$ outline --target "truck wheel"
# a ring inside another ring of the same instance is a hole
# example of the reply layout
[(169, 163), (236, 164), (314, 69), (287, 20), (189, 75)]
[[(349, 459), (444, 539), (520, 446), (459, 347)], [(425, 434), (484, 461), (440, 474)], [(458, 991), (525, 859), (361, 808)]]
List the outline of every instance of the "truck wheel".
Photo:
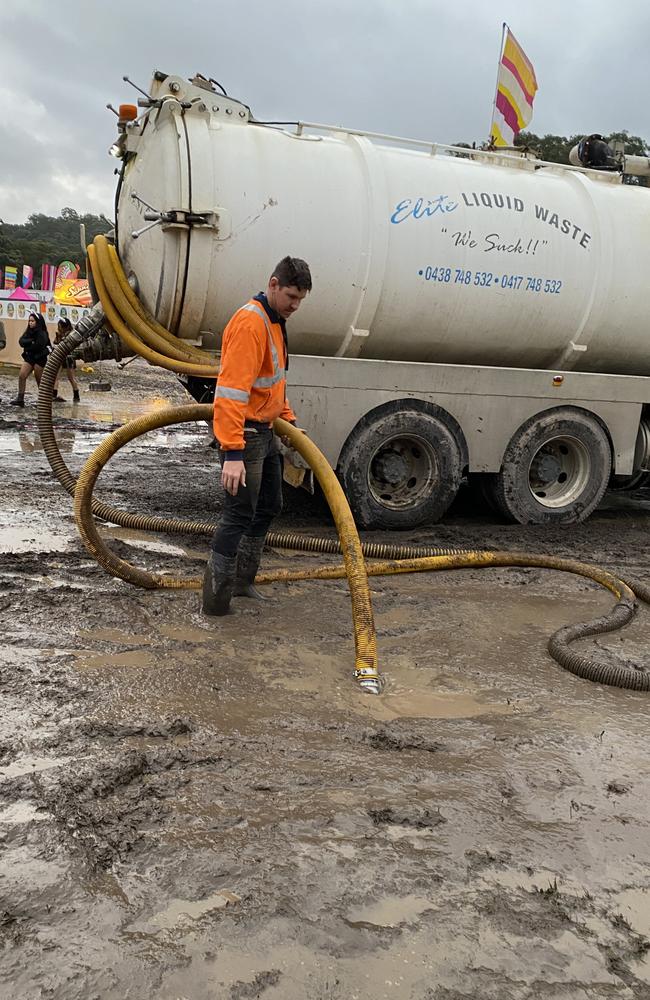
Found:
[(461, 450), (454, 434), (440, 419), (426, 412), (415, 410), (401, 409), (379, 415), (370, 423), (358, 428), (346, 443), (339, 466), (339, 476), (358, 525), (364, 528), (408, 529), (426, 522), (437, 521), (449, 507), (459, 488), (462, 472)]
[(598, 422), (587, 414), (577, 410), (559, 409), (535, 417), (522, 427), (511, 440), (505, 454), (501, 472), (494, 480), (494, 496), (499, 508), (508, 519), (524, 524), (575, 523), (585, 520), (598, 505), (607, 487), (611, 469), (611, 450), (607, 436)]

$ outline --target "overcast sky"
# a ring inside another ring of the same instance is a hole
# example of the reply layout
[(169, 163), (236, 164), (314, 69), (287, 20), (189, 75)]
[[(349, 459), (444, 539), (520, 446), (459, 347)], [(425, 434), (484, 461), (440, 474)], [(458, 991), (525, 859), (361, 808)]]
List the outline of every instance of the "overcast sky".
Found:
[(506, 21), (534, 65), (539, 87), (530, 129), (538, 134), (626, 130), (650, 139), (648, 116), (648, 44), (650, 40), (650, 3), (646, 0), (503, 0), (287, 0), (181, 0), (68, 0), (60, 5), (48, 0), (4, 0), (0, 25), (0, 220), (18, 223), (35, 211), (57, 214), (63, 206), (111, 215), (115, 161), (106, 155), (115, 135), (115, 118), (104, 105), (136, 100), (137, 96), (121, 79), (126, 73), (146, 89), (154, 68), (189, 77), (197, 71), (220, 80), (231, 94), (249, 104), (258, 119), (302, 119), (446, 142), (484, 140), (489, 132), (502, 22)]

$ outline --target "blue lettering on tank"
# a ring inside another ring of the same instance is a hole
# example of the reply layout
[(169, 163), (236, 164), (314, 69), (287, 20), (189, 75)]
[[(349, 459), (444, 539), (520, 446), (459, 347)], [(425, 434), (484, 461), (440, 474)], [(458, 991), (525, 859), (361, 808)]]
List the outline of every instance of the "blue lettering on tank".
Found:
[(417, 220), (430, 217), (436, 214), (446, 214), (453, 211), (458, 207), (458, 203), (451, 201), (448, 195), (440, 195), (433, 199), (425, 199), (419, 196), (416, 200), (409, 198), (404, 199), (397, 204), (390, 218), (393, 224), (398, 224), (410, 218)]

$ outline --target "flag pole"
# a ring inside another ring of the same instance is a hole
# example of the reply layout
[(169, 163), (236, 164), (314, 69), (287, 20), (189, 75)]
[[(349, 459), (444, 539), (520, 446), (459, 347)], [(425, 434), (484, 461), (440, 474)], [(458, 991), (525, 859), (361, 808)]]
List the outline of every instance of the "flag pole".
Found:
[(497, 74), (493, 104), (493, 110), (491, 119), (490, 130), (489, 145), (493, 145), (494, 137), (492, 133), (492, 126), (494, 122), (498, 92), (499, 79), (501, 60), (503, 55), (506, 32), (508, 29), (507, 22), (502, 22), (502, 34), (497, 67)]

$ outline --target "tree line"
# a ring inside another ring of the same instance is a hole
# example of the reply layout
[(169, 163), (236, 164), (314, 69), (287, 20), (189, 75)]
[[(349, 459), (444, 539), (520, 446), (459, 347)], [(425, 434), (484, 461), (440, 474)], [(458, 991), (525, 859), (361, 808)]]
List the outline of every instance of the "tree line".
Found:
[[(549, 162), (568, 163), (570, 150), (585, 137), (584, 133), (566, 137), (548, 134), (541, 137), (531, 132), (521, 131), (515, 139), (515, 145), (525, 147), (536, 151), (541, 159)], [(626, 130), (602, 136), (610, 144), (623, 143), (627, 155), (647, 155), (649, 150), (648, 143), (641, 136), (630, 135)]]
[(92, 242), (96, 235), (108, 232), (113, 226), (112, 222), (103, 215), (86, 214), (80, 215), (74, 208), (65, 207), (57, 218), (40, 213), (31, 214), (25, 223), (19, 224), (0, 223), (0, 270), (9, 265), (18, 266), (17, 286), (21, 283), (23, 263), (34, 268), (34, 287), (39, 287), (42, 264), (57, 264), (64, 260), (69, 260), (80, 265), (80, 276), (86, 277), (85, 260), (80, 238), (80, 224), (85, 226), (86, 243)]
[[(572, 148), (580, 142), (585, 137), (584, 133), (575, 134), (567, 137), (551, 134), (540, 136), (529, 131), (523, 130), (515, 138), (515, 145), (535, 152), (542, 161), (569, 164), (569, 154)], [(623, 143), (627, 155), (636, 155), (647, 156), (650, 151), (650, 147), (647, 141), (639, 136), (631, 135), (626, 130), (602, 136), (609, 144)], [(455, 143), (462, 148), (472, 148), (472, 145), (466, 142)]]

